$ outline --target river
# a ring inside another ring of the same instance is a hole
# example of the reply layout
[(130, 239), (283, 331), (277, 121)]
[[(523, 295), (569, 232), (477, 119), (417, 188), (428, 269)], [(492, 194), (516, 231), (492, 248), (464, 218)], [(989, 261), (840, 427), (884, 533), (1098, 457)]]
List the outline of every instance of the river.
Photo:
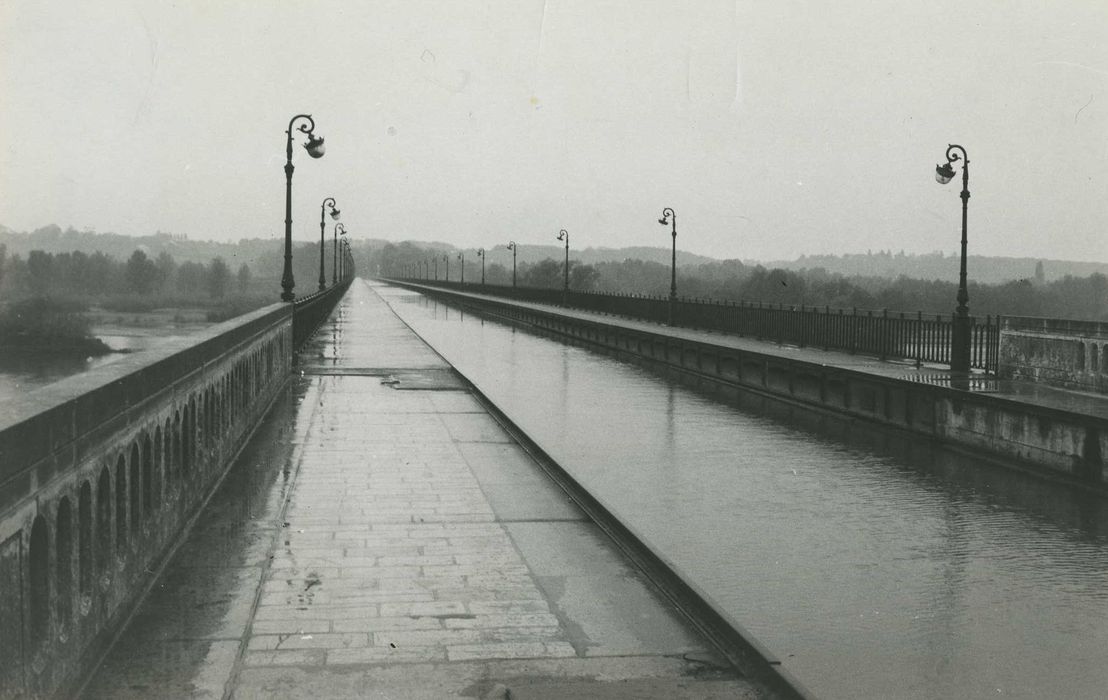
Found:
[(211, 324), (195, 322), (184, 324), (132, 327), (115, 324), (94, 326), (93, 333), (116, 352), (96, 357), (77, 357), (66, 355), (0, 352), (0, 401), (29, 392), (69, 376), (114, 362), (130, 353), (141, 352), (162, 341), (183, 337)]

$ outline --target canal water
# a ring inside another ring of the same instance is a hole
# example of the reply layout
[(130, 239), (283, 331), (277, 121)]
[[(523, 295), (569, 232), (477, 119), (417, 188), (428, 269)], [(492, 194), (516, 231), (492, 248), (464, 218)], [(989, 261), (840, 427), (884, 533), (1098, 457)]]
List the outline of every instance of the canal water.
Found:
[(807, 414), (759, 398), (719, 396), (648, 368), (469, 314), (403, 290), (375, 287), (407, 323), (484, 393), (551, 456), (772, 651), (820, 698), (1103, 698), (1108, 696), (1108, 508), (1103, 500), (947, 452), (931, 444)]

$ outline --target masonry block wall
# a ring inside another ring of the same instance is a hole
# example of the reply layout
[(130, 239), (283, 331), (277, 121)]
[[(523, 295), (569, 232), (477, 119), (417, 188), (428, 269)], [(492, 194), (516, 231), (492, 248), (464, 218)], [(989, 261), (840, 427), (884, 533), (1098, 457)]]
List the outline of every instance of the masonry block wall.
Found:
[(277, 304), (213, 327), (198, 335), (119, 361), (0, 404), (0, 697), (51, 696), (68, 692), (84, 666), (101, 651), (150, 580), (150, 575), (214, 486), (288, 378), (293, 358), (293, 306)]
[(1104, 355), (1108, 348), (1108, 323), (1017, 317), (1005, 319), (1001, 331), (999, 375), (1005, 378), (1026, 379), (1064, 388), (1103, 393), (1108, 393), (1108, 364)]

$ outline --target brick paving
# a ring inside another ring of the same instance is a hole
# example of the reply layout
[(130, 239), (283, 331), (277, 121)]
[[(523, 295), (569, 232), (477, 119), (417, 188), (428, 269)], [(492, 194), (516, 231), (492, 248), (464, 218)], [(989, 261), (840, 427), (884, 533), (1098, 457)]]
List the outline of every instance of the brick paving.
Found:
[(573, 647), (484, 494), (458, 447), (456, 435), (482, 441), (508, 442), (474, 401), (453, 401), (449, 414), (435, 402), (438, 391), (401, 391), (382, 384), (379, 377), (322, 376), (317, 397), (321, 409), (307, 432), (295, 486), (285, 514), (286, 524), (265, 579), (244, 659), (245, 666), (390, 663), (421, 661), (575, 656)]

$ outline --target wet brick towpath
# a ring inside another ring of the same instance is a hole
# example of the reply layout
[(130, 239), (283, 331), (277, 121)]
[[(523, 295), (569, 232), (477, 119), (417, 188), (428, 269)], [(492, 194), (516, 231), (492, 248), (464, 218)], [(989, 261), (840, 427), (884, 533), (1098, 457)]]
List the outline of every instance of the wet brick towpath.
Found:
[(91, 698), (221, 697), (246, 698), (754, 698), (756, 690), (724, 665), (697, 634), (474, 399), (450, 367), (393, 314), (368, 283), (358, 280), (300, 357), (299, 374), (235, 464), (82, 694)]

